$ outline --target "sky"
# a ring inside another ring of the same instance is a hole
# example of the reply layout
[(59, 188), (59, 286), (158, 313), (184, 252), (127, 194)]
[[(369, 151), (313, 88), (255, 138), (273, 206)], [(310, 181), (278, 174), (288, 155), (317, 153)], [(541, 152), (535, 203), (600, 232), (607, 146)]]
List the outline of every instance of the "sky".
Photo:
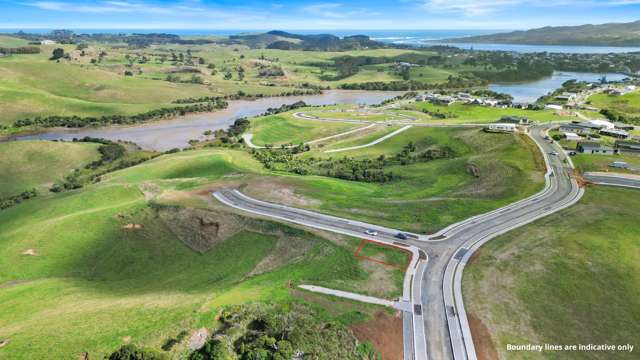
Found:
[(546, 26), (592, 24), (611, 22), (626, 22), (640, 20), (640, 0), (394, 0), (319, 1), (299, 0), (181, 0), (177, 1), (159, 0), (0, 0), (0, 28), (9, 29), (60, 29), (174, 29), (249, 30), (375, 30), (489, 29), (496, 30), (525, 29)]

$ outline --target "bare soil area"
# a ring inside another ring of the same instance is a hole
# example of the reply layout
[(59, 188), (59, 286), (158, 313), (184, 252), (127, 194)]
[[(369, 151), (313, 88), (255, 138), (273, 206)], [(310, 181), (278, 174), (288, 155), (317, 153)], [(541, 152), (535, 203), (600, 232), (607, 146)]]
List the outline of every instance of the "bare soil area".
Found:
[(478, 318), (474, 314), (468, 313), (468, 318), (471, 331), (473, 335), (473, 339), (477, 354), (478, 360), (494, 360), (499, 358), (498, 353), (496, 349), (490, 333), (486, 325)]
[(394, 316), (382, 311), (375, 314), (373, 319), (368, 322), (351, 326), (351, 328), (358, 340), (363, 341), (370, 341), (381, 354), (383, 360), (399, 360), (403, 359), (403, 342), (402, 335), (403, 331), (401, 314), (398, 312)]

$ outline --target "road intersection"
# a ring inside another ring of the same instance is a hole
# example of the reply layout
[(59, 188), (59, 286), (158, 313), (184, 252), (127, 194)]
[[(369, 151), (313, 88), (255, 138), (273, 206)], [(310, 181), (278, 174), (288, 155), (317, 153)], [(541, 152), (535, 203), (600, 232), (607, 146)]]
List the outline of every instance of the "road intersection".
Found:
[[(407, 269), (402, 298), (398, 300), (408, 302), (411, 306), (403, 308), (405, 359), (421, 360), (428, 359), (477, 359), (461, 291), (462, 273), (474, 251), (492, 238), (572, 205), (580, 199), (584, 191), (571, 176), (572, 168), (570, 160), (557, 149), (558, 145), (545, 140), (547, 126), (533, 126), (528, 129), (529, 136), (536, 142), (545, 158), (546, 169), (544, 189), (535, 195), (491, 212), (476, 216), (452, 225), (434, 234), (411, 234), (400, 230), (337, 217), (251, 198), (234, 189), (224, 189), (212, 194), (223, 203), (243, 211), (332, 232), (403, 246), (413, 254), (411, 263)], [(365, 233), (370, 228), (378, 233), (374, 236)], [(406, 239), (398, 239), (398, 232), (408, 235)], [(562, 155), (547, 155), (554, 152)]]

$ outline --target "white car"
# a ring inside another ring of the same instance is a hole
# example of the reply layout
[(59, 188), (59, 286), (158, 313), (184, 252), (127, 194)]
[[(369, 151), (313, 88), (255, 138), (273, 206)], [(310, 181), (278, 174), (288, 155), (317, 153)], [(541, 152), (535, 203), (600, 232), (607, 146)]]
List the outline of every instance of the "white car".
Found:
[(556, 156), (559, 154), (555, 151), (553, 151), (548, 154), (555, 156)]
[(365, 232), (365, 234), (372, 236), (377, 236), (378, 234), (378, 232), (374, 230), (370, 229), (367, 229)]

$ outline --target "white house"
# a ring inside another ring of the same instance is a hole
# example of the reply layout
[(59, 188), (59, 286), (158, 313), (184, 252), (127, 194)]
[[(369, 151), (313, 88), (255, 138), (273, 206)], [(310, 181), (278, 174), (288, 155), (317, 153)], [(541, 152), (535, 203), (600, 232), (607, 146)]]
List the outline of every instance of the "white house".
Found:
[(52, 40), (44, 39), (46, 40), (41, 40), (40, 43), (42, 45), (52, 45), (56, 44), (56, 42)]
[(582, 136), (581, 138), (578, 134), (571, 132), (565, 132), (564, 134), (567, 140), (573, 141), (574, 140), (582, 140)]

